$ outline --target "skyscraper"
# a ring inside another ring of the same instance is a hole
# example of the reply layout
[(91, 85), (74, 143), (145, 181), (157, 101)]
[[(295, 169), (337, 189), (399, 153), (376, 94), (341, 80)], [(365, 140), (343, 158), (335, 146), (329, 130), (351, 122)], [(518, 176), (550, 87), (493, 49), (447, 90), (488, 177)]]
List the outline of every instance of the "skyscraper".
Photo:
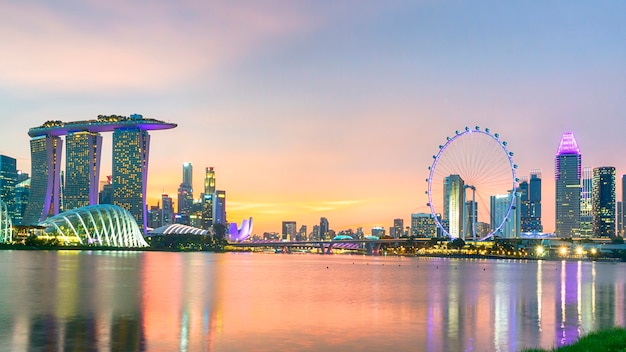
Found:
[(614, 167), (599, 167), (593, 169), (593, 185), (592, 189), (593, 217), (594, 236), (599, 237), (615, 237), (615, 220), (616, 216), (615, 211), (616, 190), (615, 177), (616, 172)]
[(146, 208), (145, 202), (147, 175), (149, 136), (147, 131), (175, 128), (177, 125), (133, 114), (129, 117), (114, 115), (107, 116), (99, 115), (97, 119), (73, 122), (49, 121), (38, 127), (31, 128), (28, 133), (31, 138), (31, 179), (29, 200), (22, 224), (36, 224), (50, 216), (59, 213), (61, 197), (61, 180), (62, 136), (67, 135), (69, 153), (66, 162), (67, 179), (66, 196), (66, 208), (97, 203), (101, 140), (100, 133), (113, 131), (113, 155), (112, 202), (130, 211), (141, 227), (145, 230)]
[(188, 225), (190, 224), (190, 217), (193, 205), (193, 198), (192, 175), (192, 164), (188, 162), (183, 164), (183, 178), (178, 190), (178, 214), (180, 219), (180, 223)]
[(399, 238), (404, 236), (404, 220), (400, 218), (396, 218), (398, 219), (394, 219), (394, 223), (393, 228), (394, 229), (393, 234), (394, 238)]
[[(514, 207), (509, 211), (509, 207), (511, 203), (511, 194), (494, 195), (490, 197), (490, 213), (491, 215), (490, 224), (492, 231), (496, 231), (495, 235), (502, 238), (516, 238), (520, 235), (521, 223), (520, 204), (521, 197), (519, 192), (515, 192), (513, 196), (515, 196)], [(505, 221), (504, 219), (507, 215), (507, 211), (509, 213)], [(501, 225), (499, 230), (496, 228)]]
[(593, 181), (593, 172), (591, 167), (583, 167), (581, 183), (582, 182), (580, 206), (580, 236), (583, 237), (589, 238), (594, 236), (593, 221), (593, 199), (592, 195)]
[(448, 223), (448, 232), (452, 238), (457, 238), (461, 236), (463, 221), (464, 195), (464, 180), (458, 175), (450, 175), (444, 178), (444, 199), (442, 219)]
[(581, 187), (581, 154), (576, 140), (572, 132), (566, 132), (562, 136), (556, 155), (555, 162), (555, 213), (556, 217), (555, 226), (555, 232), (558, 237), (575, 237), (580, 235), (580, 209)]
[(138, 225), (145, 231), (147, 227), (147, 212), (146, 201), (149, 143), (149, 135), (147, 131), (134, 127), (136, 128), (118, 128), (113, 133), (113, 163), (112, 178), (113, 204), (121, 207), (129, 211), (137, 221)]
[(285, 240), (290, 240), (292, 241), (296, 239), (296, 222), (294, 221), (283, 221), (282, 224), (282, 239)]
[(42, 135), (34, 137), (30, 142), (31, 152), (31, 172), (32, 176), (31, 181), (29, 199), (22, 222), (25, 225), (34, 225), (44, 220), (49, 216), (58, 214), (59, 210), (60, 192), (60, 174), (62, 147), (63, 142), (59, 136)]
[(164, 226), (169, 225), (174, 223), (174, 212), (173, 199), (166, 194), (162, 194), (161, 199), (161, 222), (160, 226)]
[(520, 232), (532, 233), (534, 232), (538, 233), (543, 231), (543, 228), (541, 220), (541, 170), (531, 170), (530, 175), (530, 181), (526, 179), (519, 183), (518, 191), (520, 198)]
[(329, 226), (329, 222), (327, 218), (325, 217), (321, 217), (320, 219), (319, 232), (319, 240), (323, 240), (327, 238), (326, 237), (330, 229)]
[(213, 210), (214, 218), (214, 224), (227, 224), (226, 209), (226, 191), (220, 190), (215, 191), (214, 206), (214, 212)]
[(89, 205), (94, 205), (98, 204), (98, 198), (99, 174), (102, 137), (99, 133), (83, 131), (71, 132), (66, 136), (66, 159), (65, 186), (63, 196), (63, 200), (64, 210), (69, 210)]
[(204, 189), (204, 193), (207, 194), (211, 194), (215, 193), (216, 188), (215, 183), (215, 172), (213, 167), (207, 167), (205, 170)]
[(18, 175), (16, 161), (16, 159), (5, 155), (0, 155), (0, 197), (5, 203), (7, 207), (7, 214), (15, 224), (15, 219), (19, 216), (19, 212), (17, 212), (15, 191), (15, 187), (17, 183)]
[(623, 174), (621, 178), (621, 188), (622, 192), (621, 199), (621, 204), (618, 208), (619, 215), (618, 222), (618, 235), (624, 237), (626, 231), (625, 227), (626, 223), (626, 213), (625, 209), (626, 205), (626, 174)]

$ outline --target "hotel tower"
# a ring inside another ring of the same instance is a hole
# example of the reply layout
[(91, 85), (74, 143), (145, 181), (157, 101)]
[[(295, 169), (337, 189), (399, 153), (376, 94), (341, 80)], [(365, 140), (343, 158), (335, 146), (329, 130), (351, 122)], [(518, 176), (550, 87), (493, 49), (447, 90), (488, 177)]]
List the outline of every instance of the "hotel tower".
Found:
[(65, 165), (65, 184), (63, 198), (64, 211), (98, 203), (98, 189), (103, 132), (113, 132), (112, 175), (113, 203), (129, 211), (135, 218), (140, 227), (146, 228), (146, 199), (150, 130), (158, 130), (176, 128), (176, 124), (145, 118), (141, 115), (134, 114), (129, 117), (113, 115), (107, 116), (100, 115), (96, 120), (89, 120), (72, 122), (48, 121), (39, 127), (31, 128), (28, 133), (31, 138), (31, 172), (32, 176), (29, 200), (22, 224), (36, 224), (51, 216), (59, 213), (61, 201), (61, 163), (64, 135), (67, 146), (67, 153)]

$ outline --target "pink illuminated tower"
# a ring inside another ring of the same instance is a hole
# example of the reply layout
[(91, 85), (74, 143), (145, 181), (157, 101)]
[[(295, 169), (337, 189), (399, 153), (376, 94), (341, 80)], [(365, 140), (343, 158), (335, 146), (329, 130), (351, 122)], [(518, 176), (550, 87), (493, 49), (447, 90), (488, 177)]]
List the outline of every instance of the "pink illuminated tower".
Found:
[(578, 237), (580, 234), (580, 209), (581, 187), (581, 154), (576, 140), (572, 132), (565, 132), (562, 136), (556, 155), (555, 162), (555, 201), (556, 220), (555, 223), (555, 234), (559, 237)]

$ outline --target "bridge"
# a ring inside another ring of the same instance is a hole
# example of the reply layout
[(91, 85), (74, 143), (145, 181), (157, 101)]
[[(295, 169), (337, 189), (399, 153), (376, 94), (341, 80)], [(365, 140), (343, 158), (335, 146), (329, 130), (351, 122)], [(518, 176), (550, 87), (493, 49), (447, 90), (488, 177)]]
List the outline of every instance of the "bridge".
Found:
[(349, 239), (318, 241), (278, 241), (262, 240), (239, 242), (229, 242), (229, 246), (240, 248), (272, 248), (278, 252), (287, 253), (294, 249), (305, 249), (312, 250), (317, 249), (320, 254), (331, 254), (333, 249), (340, 249), (357, 251), (361, 251), (368, 255), (374, 255), (379, 253), (381, 246), (385, 244), (394, 246), (415, 244), (421, 242), (428, 242), (431, 238), (415, 238), (413, 239), (403, 238), (397, 239)]

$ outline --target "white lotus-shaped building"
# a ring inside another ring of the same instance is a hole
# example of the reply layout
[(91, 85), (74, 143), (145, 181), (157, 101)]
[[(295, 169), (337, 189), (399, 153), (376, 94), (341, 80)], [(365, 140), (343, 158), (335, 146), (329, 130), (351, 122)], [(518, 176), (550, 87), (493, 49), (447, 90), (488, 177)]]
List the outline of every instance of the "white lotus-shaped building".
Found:
[(239, 242), (244, 240), (248, 238), (252, 232), (253, 222), (253, 218), (251, 217), (248, 219), (244, 219), (242, 222), (241, 227), (237, 228), (237, 223), (231, 223), (230, 226), (228, 236), (228, 240), (234, 242)]
[(83, 207), (64, 212), (49, 218), (38, 224), (45, 227), (45, 235), (49, 237), (55, 237), (62, 243), (80, 245), (87, 245), (91, 244), (115, 247), (145, 247), (149, 246), (144, 239), (135, 219), (129, 212), (118, 206), (106, 204)]
[(8, 214), (8, 209), (6, 203), (0, 199), (0, 243), (8, 243), (12, 242), (12, 238), (13, 230), (12, 223), (11, 219)]

